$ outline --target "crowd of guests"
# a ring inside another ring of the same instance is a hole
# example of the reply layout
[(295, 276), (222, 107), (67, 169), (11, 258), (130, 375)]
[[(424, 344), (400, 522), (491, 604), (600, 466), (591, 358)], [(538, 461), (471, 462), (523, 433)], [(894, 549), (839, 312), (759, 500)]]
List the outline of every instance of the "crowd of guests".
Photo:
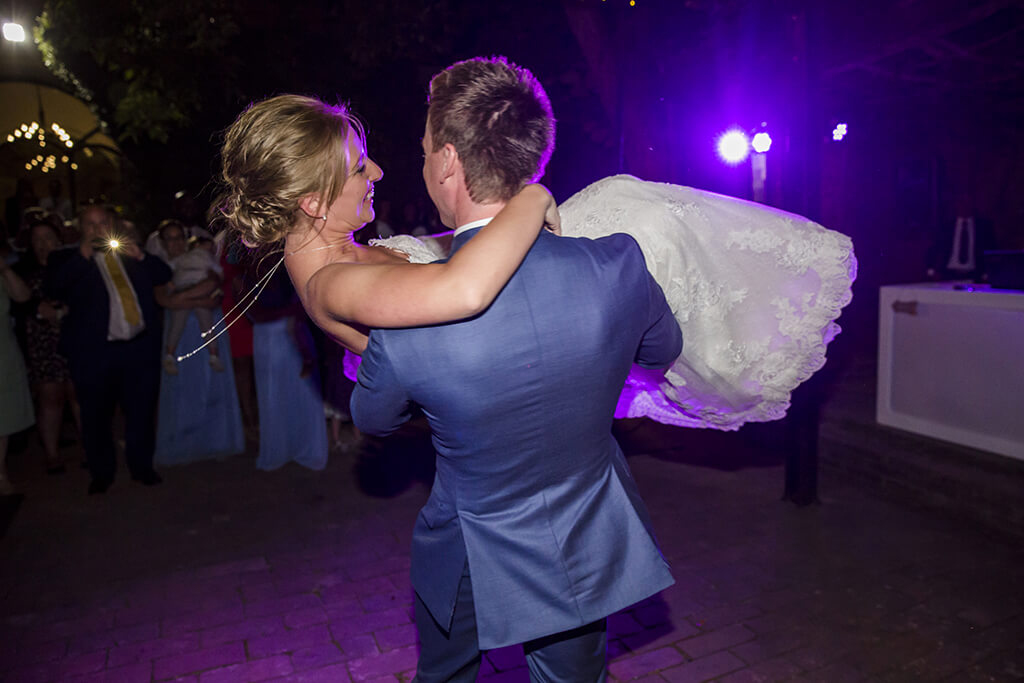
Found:
[(104, 202), (86, 202), (73, 217), (65, 199), (44, 204), (21, 185), (9, 201), (0, 247), (0, 373), (4, 378), (0, 392), (0, 496), (16, 492), (5, 467), (10, 436), (30, 429), (42, 448), (46, 473), (57, 475), (68, 471), (61, 438), (74, 428), (79, 446), (76, 459), (90, 471), (89, 494), (102, 494), (115, 482), (119, 449), (131, 478), (146, 487), (161, 483), (158, 467), (238, 454), (258, 441), (257, 468), (271, 470), (293, 461), (314, 469), (325, 467), (329, 450), (352, 442), (343, 431), (351, 385), (341, 370), (343, 354), (310, 324), (283, 269), (274, 269), (280, 256), (255, 253), (222, 233), (215, 236), (187, 214), (161, 221), (148, 235)]
[(365, 244), (369, 239), (390, 237), (401, 234), (405, 234), (419, 237), (436, 234), (447, 230), (440, 222), (437, 211), (425, 198), (407, 200), (401, 203), (401, 210), (396, 216), (392, 202), (387, 198), (378, 199), (375, 205), (375, 219), (357, 234), (357, 240)]

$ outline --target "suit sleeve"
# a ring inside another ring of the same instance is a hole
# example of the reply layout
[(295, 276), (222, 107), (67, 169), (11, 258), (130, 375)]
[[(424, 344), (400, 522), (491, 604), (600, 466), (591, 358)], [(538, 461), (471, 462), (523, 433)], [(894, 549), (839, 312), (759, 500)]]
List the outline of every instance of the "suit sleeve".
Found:
[(648, 313), (647, 327), (634, 360), (637, 365), (646, 368), (665, 368), (672, 364), (680, 355), (683, 345), (682, 333), (678, 323), (667, 302), (662, 289), (647, 270), (638, 247), (636, 251), (639, 257), (639, 268), (642, 268), (646, 282)]
[(43, 290), (46, 296), (66, 302), (72, 290), (79, 281), (89, 273), (92, 263), (83, 257), (77, 248), (68, 247), (54, 252), (50, 255), (44, 277)]
[(398, 381), (379, 334), (371, 333), (367, 348), (363, 354), (358, 373), (358, 380), (350, 401), (350, 412), (354, 423), (362, 432), (375, 436), (388, 436), (410, 419), (410, 399)]

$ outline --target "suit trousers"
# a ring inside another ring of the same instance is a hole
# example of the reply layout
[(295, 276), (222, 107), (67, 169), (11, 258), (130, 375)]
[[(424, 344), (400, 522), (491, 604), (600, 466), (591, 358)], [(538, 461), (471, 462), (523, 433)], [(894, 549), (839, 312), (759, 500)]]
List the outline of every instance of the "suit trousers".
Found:
[(155, 425), (160, 373), (159, 350), (147, 339), (107, 342), (93, 357), (73, 359), (70, 365), (71, 376), (81, 408), (83, 445), (92, 479), (98, 481), (113, 481), (116, 465), (113, 423), (116, 408), (119, 404), (125, 420), (125, 461), (131, 476), (138, 479), (151, 472), (155, 445)]
[[(467, 563), (460, 581), (451, 630), (446, 632), (434, 619), (417, 594), (415, 604), (415, 617), (421, 645), (421, 652), (414, 683), (471, 683), (476, 680), (481, 664), (481, 654), (478, 643), (471, 580)], [(607, 638), (605, 618), (579, 628), (529, 641), (523, 644), (531, 683), (604, 683), (607, 675), (606, 666)]]

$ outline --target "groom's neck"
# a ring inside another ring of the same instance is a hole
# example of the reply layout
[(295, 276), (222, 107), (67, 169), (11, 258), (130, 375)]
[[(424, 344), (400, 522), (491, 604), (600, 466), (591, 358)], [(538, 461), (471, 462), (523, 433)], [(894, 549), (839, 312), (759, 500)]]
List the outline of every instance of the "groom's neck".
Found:
[(492, 218), (499, 213), (507, 202), (499, 202), (479, 204), (468, 200), (456, 206), (454, 218), (455, 218), (455, 225), (450, 227), (457, 228), (472, 222), (488, 218)]

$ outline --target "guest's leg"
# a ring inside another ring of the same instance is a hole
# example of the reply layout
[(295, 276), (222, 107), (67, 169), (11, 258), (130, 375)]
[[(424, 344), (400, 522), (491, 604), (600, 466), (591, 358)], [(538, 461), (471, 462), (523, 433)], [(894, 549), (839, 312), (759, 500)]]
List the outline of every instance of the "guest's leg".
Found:
[(236, 389), (245, 427), (249, 429), (256, 429), (258, 422), (256, 403), (256, 395), (253, 378), (253, 356), (232, 356), (234, 370)]
[(478, 644), (471, 582), (467, 565), (460, 582), (451, 631), (447, 632), (438, 625), (417, 594), (415, 600), (415, 617), (421, 645), (421, 651), (414, 683), (430, 683), (446, 681), (473, 683), (476, 679), (481, 663), (481, 655)]
[(8, 435), (4, 435), (0, 437), (0, 495), (12, 495), (15, 491), (13, 486), (10, 482), (7, 474), (6, 465), (6, 458), (8, 443)]
[(158, 359), (143, 343), (129, 342), (126, 346), (135, 346), (124, 351), (125, 360), (119, 386), (119, 397), (125, 418), (125, 455), (126, 463), (133, 478), (144, 481), (152, 476), (155, 444), (156, 411), (160, 380)]
[(39, 382), (37, 386), (38, 405), (37, 410), (37, 425), (39, 433), (45, 452), (47, 469), (55, 472), (61, 465), (59, 457), (59, 435), (63, 412), (65, 392), (63, 382), (48, 382)]
[(82, 467), (87, 467), (87, 460), (84, 453), (84, 447), (82, 443), (82, 436), (83, 432), (81, 407), (79, 403), (77, 394), (72, 380), (68, 379), (64, 383), (65, 398), (69, 403), (76, 430), (76, 435), (80, 446), (82, 455), (80, 459)]
[[(215, 335), (206, 348), (209, 353), (209, 357), (208, 361), (211, 368), (217, 372), (223, 372), (225, 367), (219, 356), (219, 347)], [(213, 325), (213, 315), (216, 309), (202, 308), (195, 308), (194, 310), (200, 327), (201, 333), (210, 330)]]
[(607, 674), (606, 665), (607, 641), (606, 618), (582, 627), (527, 642), (524, 646), (531, 683), (571, 682), (576, 683), (604, 683)]
[(72, 376), (76, 392), (80, 400), (82, 425), (81, 438), (92, 480), (96, 482), (110, 483), (113, 479), (115, 471), (115, 452), (113, 434), (113, 420), (116, 397), (116, 391), (105, 362), (101, 359), (98, 363), (72, 368)]
[[(198, 307), (193, 310), (197, 318), (199, 325), (201, 334), (211, 329), (213, 325), (213, 313), (215, 309), (211, 309)], [(211, 356), (218, 356), (218, 342), (214, 339), (207, 347)]]
[(81, 408), (78, 401), (74, 386), (70, 379), (65, 381), (63, 386), (65, 399), (69, 402), (74, 422), (80, 438), (82, 427)]
[(166, 352), (172, 356), (176, 354), (177, 346), (182, 336), (186, 322), (192, 311), (191, 309), (174, 309), (170, 311), (170, 318), (166, 340)]

